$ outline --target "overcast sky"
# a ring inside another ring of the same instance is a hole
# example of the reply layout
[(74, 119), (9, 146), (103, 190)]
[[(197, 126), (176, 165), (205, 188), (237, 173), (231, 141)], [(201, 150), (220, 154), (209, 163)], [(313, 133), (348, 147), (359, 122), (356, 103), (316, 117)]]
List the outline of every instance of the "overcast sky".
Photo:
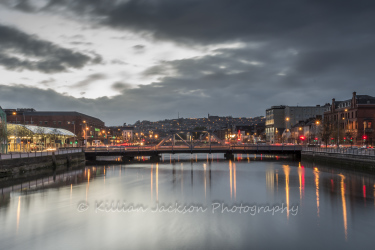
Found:
[(4, 108), (23, 108), (32, 107), (40, 111), (77, 111), (100, 118), (108, 125), (120, 125), (125, 122), (129, 124), (139, 120), (154, 120), (180, 117), (206, 117), (208, 113), (215, 115), (231, 115), (235, 117), (250, 117), (265, 115), (265, 109), (273, 105), (322, 105), (332, 99), (350, 99), (353, 91), (375, 96), (375, 1), (308, 0), (118, 0), (0, 0), (0, 105)]

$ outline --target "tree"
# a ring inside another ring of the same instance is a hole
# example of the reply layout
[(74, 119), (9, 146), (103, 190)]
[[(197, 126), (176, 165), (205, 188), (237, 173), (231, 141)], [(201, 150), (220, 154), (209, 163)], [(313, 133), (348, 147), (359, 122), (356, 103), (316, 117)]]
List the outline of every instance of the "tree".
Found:
[(5, 122), (0, 122), (0, 153), (7, 153), (8, 137), (10, 133), (9, 132), (7, 129), (7, 126)]
[(325, 143), (327, 149), (328, 142), (329, 140), (333, 135), (333, 124), (327, 119), (325, 119), (321, 125), (320, 132), (320, 136)]

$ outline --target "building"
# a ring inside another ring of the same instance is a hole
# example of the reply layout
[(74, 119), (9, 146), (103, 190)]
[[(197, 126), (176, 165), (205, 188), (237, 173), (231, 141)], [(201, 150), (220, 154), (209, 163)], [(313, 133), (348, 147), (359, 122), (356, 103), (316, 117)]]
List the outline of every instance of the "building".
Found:
[(7, 153), (7, 146), (8, 142), (7, 137), (7, 123), (6, 114), (0, 106), (0, 154), (3, 153)]
[(321, 140), (320, 132), (321, 124), (321, 119), (319, 118), (310, 118), (304, 121), (300, 121), (296, 124), (292, 126), (290, 130), (288, 132), (284, 131), (283, 142), (285, 142), (297, 144), (303, 144), (316, 145), (320, 144)]
[(36, 150), (44, 150), (48, 148), (56, 148), (74, 146), (68, 144), (69, 140), (74, 138), (75, 134), (67, 130), (59, 128), (54, 128), (38, 126), (7, 123), (8, 137), (8, 151), (25, 152)]
[(134, 140), (134, 127), (132, 127), (126, 126), (128, 127), (123, 127), (122, 131), (123, 135), (123, 138), (124, 142), (133, 142)]
[(301, 121), (304, 121), (313, 118), (323, 119), (324, 113), (329, 106), (329, 104), (322, 106), (318, 105), (314, 106), (284, 106), (286, 105), (273, 106), (269, 109), (266, 110), (266, 142), (271, 144), (275, 143), (279, 143), (283, 141), (282, 136), (285, 130), (287, 132), (295, 125)]
[(102, 131), (105, 129), (105, 123), (97, 118), (73, 111), (37, 111), (32, 108), (18, 108), (16, 109), (6, 109), (4, 110), (6, 114), (8, 123), (48, 127), (65, 129), (77, 135), (77, 144), (81, 145), (85, 144), (85, 139), (87, 139), (89, 145), (93, 143), (94, 140), (104, 140), (106, 137)]
[(280, 140), (280, 138), (285, 129), (286, 124), (285, 121), (285, 110), (286, 106), (282, 105), (278, 106), (272, 106), (271, 108), (266, 110), (266, 138), (266, 142), (272, 144)]
[(352, 98), (342, 101), (337, 101), (332, 98), (332, 104), (328, 106), (324, 115), (329, 123), (331, 124), (332, 132), (336, 132), (333, 136), (336, 144), (338, 139), (340, 144), (346, 137), (352, 138), (352, 143), (359, 145), (363, 144), (372, 145), (375, 143), (375, 135), (373, 127), (375, 116), (375, 97), (367, 95), (358, 95), (353, 91)]

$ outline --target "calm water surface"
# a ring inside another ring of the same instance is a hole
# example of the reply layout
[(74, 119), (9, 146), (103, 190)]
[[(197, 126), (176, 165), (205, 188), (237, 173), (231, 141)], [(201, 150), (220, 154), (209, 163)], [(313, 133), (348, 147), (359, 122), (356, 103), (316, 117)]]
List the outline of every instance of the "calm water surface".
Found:
[(0, 249), (276, 249), (330, 249), (334, 248), (349, 249), (373, 249), (375, 241), (375, 176), (308, 164), (277, 159), (240, 157), (232, 161), (221, 160), (219, 155), (207, 155), (193, 156), (187, 155), (173, 156), (165, 155), (160, 163), (139, 163), (123, 165), (89, 166), (81, 170), (70, 171), (44, 180), (35, 180), (23, 185), (22, 190), (4, 189), (0, 199)]

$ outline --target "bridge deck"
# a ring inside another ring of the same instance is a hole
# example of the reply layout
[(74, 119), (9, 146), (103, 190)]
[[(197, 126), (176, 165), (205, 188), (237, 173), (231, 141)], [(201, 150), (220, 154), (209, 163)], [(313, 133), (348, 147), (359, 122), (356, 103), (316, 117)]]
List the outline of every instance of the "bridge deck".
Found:
[(229, 146), (222, 146), (200, 147), (191, 148), (179, 146), (157, 147), (121, 147), (95, 148), (89, 148), (85, 149), (85, 154), (88, 156), (154, 156), (162, 154), (190, 154), (205, 153), (212, 154), (210, 153), (239, 154), (252, 154), (256, 153), (263, 154), (301, 154), (302, 146), (295, 145), (297, 146)]

